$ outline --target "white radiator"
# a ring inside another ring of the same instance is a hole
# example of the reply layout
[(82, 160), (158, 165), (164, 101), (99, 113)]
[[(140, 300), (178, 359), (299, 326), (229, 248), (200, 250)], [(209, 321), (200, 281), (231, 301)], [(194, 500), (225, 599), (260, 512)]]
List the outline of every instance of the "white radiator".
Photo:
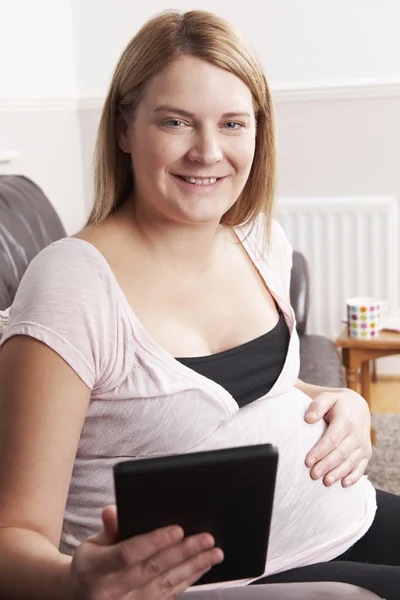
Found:
[(343, 327), (342, 321), (346, 316), (346, 299), (352, 296), (373, 296), (388, 301), (391, 308), (398, 307), (399, 274), (398, 247), (399, 222), (396, 197), (390, 196), (322, 197), (279, 197), (277, 216), (287, 235), (294, 249), (301, 251), (306, 256), (309, 266), (311, 285), (310, 310), (307, 331), (311, 333), (323, 334), (333, 338), (337, 336)]

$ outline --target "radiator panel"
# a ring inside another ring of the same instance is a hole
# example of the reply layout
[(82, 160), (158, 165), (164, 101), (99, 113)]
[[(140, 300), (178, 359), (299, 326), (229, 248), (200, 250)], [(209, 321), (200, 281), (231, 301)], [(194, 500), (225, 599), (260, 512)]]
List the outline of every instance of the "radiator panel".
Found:
[(343, 327), (342, 320), (346, 318), (346, 299), (353, 296), (372, 296), (389, 301), (391, 307), (397, 307), (399, 282), (398, 269), (398, 237), (399, 225), (397, 200), (392, 196), (365, 196), (341, 197), (280, 197), (277, 216), (284, 229), (294, 249), (301, 251), (306, 257), (309, 264), (311, 287), (309, 320), (307, 329), (309, 333), (323, 334), (333, 338), (337, 336)]

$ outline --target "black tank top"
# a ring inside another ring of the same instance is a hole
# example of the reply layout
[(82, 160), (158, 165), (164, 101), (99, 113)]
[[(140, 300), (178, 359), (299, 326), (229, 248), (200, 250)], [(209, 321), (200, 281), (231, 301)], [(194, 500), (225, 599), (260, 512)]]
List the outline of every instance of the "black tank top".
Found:
[(179, 362), (200, 374), (216, 382), (228, 391), (241, 408), (266, 394), (273, 386), (277, 380), (283, 368), (288, 350), (290, 336), (288, 327), (281, 311), (277, 326), (265, 334), (253, 340), (231, 349), (204, 357), (176, 358)]

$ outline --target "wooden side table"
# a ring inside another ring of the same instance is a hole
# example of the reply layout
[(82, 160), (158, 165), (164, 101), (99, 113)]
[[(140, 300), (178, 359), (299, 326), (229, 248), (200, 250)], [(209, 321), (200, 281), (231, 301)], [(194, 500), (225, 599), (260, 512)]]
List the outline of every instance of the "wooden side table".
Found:
[[(370, 375), (370, 361), (378, 358), (400, 353), (400, 333), (388, 331), (382, 331), (375, 339), (367, 339), (351, 338), (346, 327), (337, 339), (335, 343), (337, 347), (342, 349), (342, 361), (346, 371), (347, 387), (355, 391), (360, 392), (367, 402), (371, 410)], [(375, 432), (372, 428), (371, 433), (371, 437), (373, 444), (375, 441)]]

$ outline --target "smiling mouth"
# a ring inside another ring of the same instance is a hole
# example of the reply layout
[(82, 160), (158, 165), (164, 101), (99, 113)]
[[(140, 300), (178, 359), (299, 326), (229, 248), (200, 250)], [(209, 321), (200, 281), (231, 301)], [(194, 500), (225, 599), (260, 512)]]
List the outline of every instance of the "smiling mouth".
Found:
[(177, 175), (180, 179), (188, 183), (195, 185), (210, 185), (214, 184), (222, 178), (218, 177), (200, 178), (199, 178)]

